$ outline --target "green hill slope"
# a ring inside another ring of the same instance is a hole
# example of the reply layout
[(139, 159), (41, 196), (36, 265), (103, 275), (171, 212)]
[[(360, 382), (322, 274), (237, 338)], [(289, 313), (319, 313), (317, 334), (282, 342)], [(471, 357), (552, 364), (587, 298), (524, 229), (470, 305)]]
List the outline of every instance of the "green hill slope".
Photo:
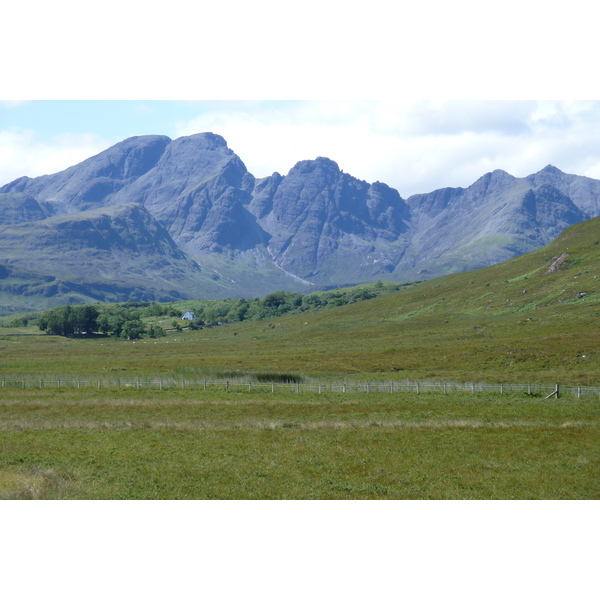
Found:
[(354, 373), (360, 376), (390, 374), (400, 377), (418, 377), (500, 381), (519, 380), (543, 381), (600, 382), (600, 337), (598, 329), (600, 308), (600, 217), (571, 227), (546, 247), (498, 265), (472, 272), (451, 275), (419, 284), (382, 297), (333, 309), (276, 319), (271, 323), (244, 323), (198, 333), (197, 360), (199, 364), (242, 369), (272, 369), (284, 371)]

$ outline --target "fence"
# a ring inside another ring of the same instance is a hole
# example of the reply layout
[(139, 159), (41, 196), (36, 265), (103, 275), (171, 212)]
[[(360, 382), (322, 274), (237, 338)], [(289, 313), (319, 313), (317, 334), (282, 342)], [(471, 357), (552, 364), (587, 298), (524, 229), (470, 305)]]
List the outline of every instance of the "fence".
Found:
[(485, 383), (431, 382), (405, 381), (365, 382), (345, 382), (339, 383), (311, 381), (307, 382), (259, 382), (241, 378), (223, 379), (184, 379), (153, 377), (129, 379), (99, 378), (39, 377), (29, 377), (2, 378), (1, 389), (20, 388), (24, 389), (53, 387), (58, 388), (110, 389), (163, 390), (185, 389), (232, 391), (256, 391), (308, 393), (414, 393), (418, 394), (432, 392), (448, 394), (458, 392), (470, 394), (483, 393), (537, 395), (563, 397), (600, 397), (600, 386), (571, 386), (554, 384), (506, 383), (495, 384)]

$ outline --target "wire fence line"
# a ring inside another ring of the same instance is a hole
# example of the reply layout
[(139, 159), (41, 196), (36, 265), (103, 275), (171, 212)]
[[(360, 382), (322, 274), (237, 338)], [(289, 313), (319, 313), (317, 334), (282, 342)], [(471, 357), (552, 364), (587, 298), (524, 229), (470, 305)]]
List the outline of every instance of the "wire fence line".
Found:
[(120, 378), (108, 378), (44, 376), (38, 377), (5, 377), (1, 379), (1, 390), (20, 388), (25, 389), (62, 388), (107, 389), (164, 390), (185, 389), (231, 391), (256, 391), (308, 393), (429, 393), (433, 392), (446, 394), (455, 392), (475, 394), (480, 393), (539, 395), (551, 397), (600, 397), (600, 386), (578, 386), (554, 384), (508, 383), (493, 384), (487, 383), (474, 383), (417, 381), (339, 382), (297, 381), (293, 382), (273, 381), (268, 382), (254, 381), (250, 378), (210, 379), (197, 379), (166, 377)]

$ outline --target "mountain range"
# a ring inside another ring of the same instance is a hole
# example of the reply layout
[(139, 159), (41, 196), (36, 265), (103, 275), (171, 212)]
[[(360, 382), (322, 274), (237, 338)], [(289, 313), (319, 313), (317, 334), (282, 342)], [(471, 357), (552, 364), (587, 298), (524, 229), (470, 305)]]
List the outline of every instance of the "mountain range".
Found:
[(334, 161), (323, 157), (299, 162), (284, 176), (277, 173), (262, 179), (255, 178), (222, 137), (211, 132), (173, 139), (157, 135), (132, 137), (83, 162), (58, 173), (34, 178), (22, 177), (0, 188), (0, 304), (2, 314), (45, 308), (66, 303), (261, 296), (278, 289), (304, 291), (379, 280), (400, 281), (422, 279), (489, 266), (541, 247), (551, 241), (566, 227), (600, 215), (600, 180), (564, 173), (551, 165), (522, 179), (499, 170), (484, 175), (467, 188), (445, 188), (403, 199), (396, 190), (381, 182), (368, 183), (343, 172)]

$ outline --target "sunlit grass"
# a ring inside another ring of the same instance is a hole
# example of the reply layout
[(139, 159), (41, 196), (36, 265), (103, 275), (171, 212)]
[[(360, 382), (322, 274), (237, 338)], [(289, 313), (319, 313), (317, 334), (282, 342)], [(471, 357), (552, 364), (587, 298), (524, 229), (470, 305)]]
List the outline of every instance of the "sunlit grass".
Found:
[(600, 405), (594, 400), (545, 400), (514, 395), (372, 394), (313, 394), (174, 390), (170, 392), (67, 390), (6, 390), (0, 405), (0, 472), (9, 483), (0, 488), (0, 497), (260, 499), (273, 498), (340, 499), (465, 498), (598, 498), (600, 494)]

